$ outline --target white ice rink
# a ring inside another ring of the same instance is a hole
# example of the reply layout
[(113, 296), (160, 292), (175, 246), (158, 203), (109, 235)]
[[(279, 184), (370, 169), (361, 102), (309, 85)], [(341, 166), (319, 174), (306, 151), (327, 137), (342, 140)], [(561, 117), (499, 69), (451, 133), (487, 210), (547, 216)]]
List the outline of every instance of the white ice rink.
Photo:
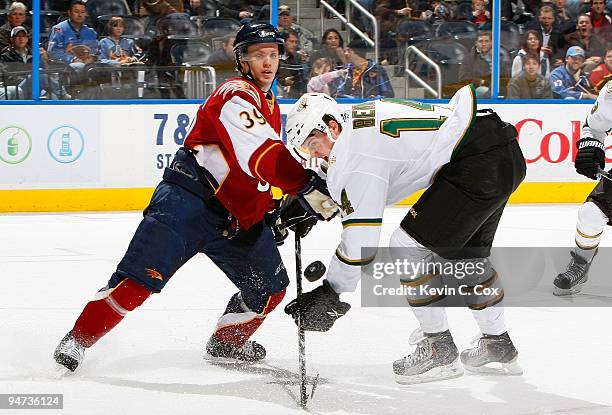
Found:
[[(238, 370), (211, 365), (202, 360), (203, 346), (235, 288), (202, 254), (191, 260), (173, 278), (162, 294), (153, 296), (141, 308), (129, 314), (121, 324), (87, 352), (81, 368), (72, 376), (55, 380), (52, 352), (63, 335), (70, 329), (85, 303), (106, 283), (125, 250), (142, 214), (132, 213), (88, 213), (0, 216), (0, 393), (64, 393), (64, 408), (62, 414), (296, 414), (303, 413), (296, 403), (297, 338), (295, 323), (281, 311), (285, 304), (295, 296), (293, 243), (289, 238), (281, 250), (292, 281), (282, 305), (272, 313), (254, 337), (267, 348), (268, 360), (263, 364)], [(307, 411), (325, 414), (612, 414), (612, 308), (507, 308), (506, 318), (525, 373), (521, 378), (469, 375), (452, 380), (400, 387), (393, 379), (390, 363), (410, 352), (407, 339), (417, 322), (408, 308), (360, 308), (358, 293), (345, 296), (354, 308), (327, 333), (307, 333), (308, 372), (323, 378)], [(495, 239), (495, 246), (572, 246), (577, 205), (508, 206)], [(335, 222), (318, 225), (303, 242), (304, 263), (319, 259), (326, 263), (336, 247), (341, 226)], [(477, 329), (469, 311), (461, 309), (449, 310), (450, 327), (460, 350), (468, 346)], [(385, 244), (407, 209), (389, 209), (386, 213), (381, 244)], [(612, 246), (612, 234), (605, 234), (601, 246)], [(306, 290), (314, 289), (315, 283), (306, 283)], [(0, 412), (26, 414), (28, 410)]]

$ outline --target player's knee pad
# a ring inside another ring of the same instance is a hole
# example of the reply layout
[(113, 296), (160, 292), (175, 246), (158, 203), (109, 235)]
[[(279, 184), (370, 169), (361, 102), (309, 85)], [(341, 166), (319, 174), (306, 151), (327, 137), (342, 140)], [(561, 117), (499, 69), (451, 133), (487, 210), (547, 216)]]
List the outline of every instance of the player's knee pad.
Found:
[(504, 296), (503, 286), (499, 275), (492, 265), (488, 258), (472, 258), (453, 261), (454, 265), (454, 275), (458, 282), (457, 293), (462, 297), (469, 308), (473, 310), (481, 310), (499, 303), (503, 300)]
[(608, 222), (608, 218), (596, 204), (590, 201), (586, 201), (579, 209), (575, 240), (578, 246), (584, 249), (592, 249), (598, 246), (602, 236), (604, 228)]
[(123, 316), (139, 306), (150, 296), (152, 292), (134, 280), (116, 273), (114, 273), (107, 285), (96, 294), (95, 300), (102, 300), (119, 315)]

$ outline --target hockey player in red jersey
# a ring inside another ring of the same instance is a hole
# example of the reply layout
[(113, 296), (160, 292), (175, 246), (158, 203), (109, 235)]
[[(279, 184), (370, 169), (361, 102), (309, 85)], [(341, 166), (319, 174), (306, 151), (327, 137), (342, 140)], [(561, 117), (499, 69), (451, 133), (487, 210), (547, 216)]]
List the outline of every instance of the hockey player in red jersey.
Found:
[(289, 280), (265, 215), (276, 207), (269, 186), (276, 186), (285, 193), (294, 195), (304, 210), (320, 219), (330, 219), (336, 209), (329, 198), (325, 184), (313, 171), (304, 169), (291, 155), (280, 139), (280, 110), (270, 89), (275, 79), (284, 50), (282, 39), (274, 26), (267, 24), (247, 24), (238, 31), (234, 45), (237, 68), (241, 75), (220, 85), (200, 108), (183, 147), (179, 149), (156, 189), (124, 257), (106, 285), (85, 307), (72, 328), (59, 344), (53, 356), (57, 363), (72, 371), (81, 363), (86, 348), (90, 347), (120, 322), (126, 314), (139, 306), (153, 293), (159, 293), (177, 270), (198, 252), (203, 252), (218, 266), (239, 289), (231, 298), (206, 346), (207, 357), (211, 359), (229, 359), (239, 361), (258, 361), (265, 357), (265, 348), (250, 338), (266, 317), (282, 300)]

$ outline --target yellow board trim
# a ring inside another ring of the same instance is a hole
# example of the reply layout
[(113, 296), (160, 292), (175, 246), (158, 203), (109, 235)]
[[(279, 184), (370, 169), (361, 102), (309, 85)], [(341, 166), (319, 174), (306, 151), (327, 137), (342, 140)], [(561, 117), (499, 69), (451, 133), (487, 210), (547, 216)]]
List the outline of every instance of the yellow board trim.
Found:
[(103, 211), (142, 210), (147, 206), (155, 188), (104, 188), (102, 189), (55, 189), (33, 190), (0, 190), (0, 212), (45, 212), (68, 211)]
[[(155, 188), (101, 188), (99, 189), (49, 189), (17, 190), (0, 190), (0, 212), (47, 212), (70, 211), (108, 211), (143, 210), (147, 205)], [(597, 183), (594, 182), (528, 182), (522, 184), (510, 198), (510, 203), (582, 203)], [(421, 191), (412, 195), (398, 204), (403, 205), (413, 205), (423, 192)]]
[[(588, 195), (598, 182), (524, 182), (519, 187), (511, 196), (509, 202), (513, 204), (530, 203), (583, 203)], [(415, 203), (424, 191), (419, 191), (410, 196), (397, 204), (400, 205), (411, 205)]]

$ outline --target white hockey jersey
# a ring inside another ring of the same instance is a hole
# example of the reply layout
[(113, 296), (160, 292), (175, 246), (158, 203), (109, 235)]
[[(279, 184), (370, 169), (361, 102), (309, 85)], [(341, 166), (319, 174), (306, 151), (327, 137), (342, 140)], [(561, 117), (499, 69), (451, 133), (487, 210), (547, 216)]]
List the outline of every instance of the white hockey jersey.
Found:
[(594, 138), (603, 143), (608, 132), (612, 127), (612, 82), (608, 82), (604, 88), (602, 88), (595, 103), (582, 128), (582, 138)]
[(385, 206), (401, 201), (416, 191), (428, 187), (441, 167), (450, 161), (451, 157), (469, 131), (475, 117), (476, 103), (473, 87), (469, 85), (458, 91), (447, 105), (428, 104), (396, 99), (385, 99), (353, 105), (341, 132), (334, 145), (328, 159), (327, 183), (331, 196), (341, 207), (343, 229), (341, 242), (328, 268), (327, 279), (336, 292), (349, 292), (355, 290), (361, 274), (361, 266), (372, 261), (374, 252), (362, 252), (362, 248), (373, 248), (378, 247), (383, 214)]

